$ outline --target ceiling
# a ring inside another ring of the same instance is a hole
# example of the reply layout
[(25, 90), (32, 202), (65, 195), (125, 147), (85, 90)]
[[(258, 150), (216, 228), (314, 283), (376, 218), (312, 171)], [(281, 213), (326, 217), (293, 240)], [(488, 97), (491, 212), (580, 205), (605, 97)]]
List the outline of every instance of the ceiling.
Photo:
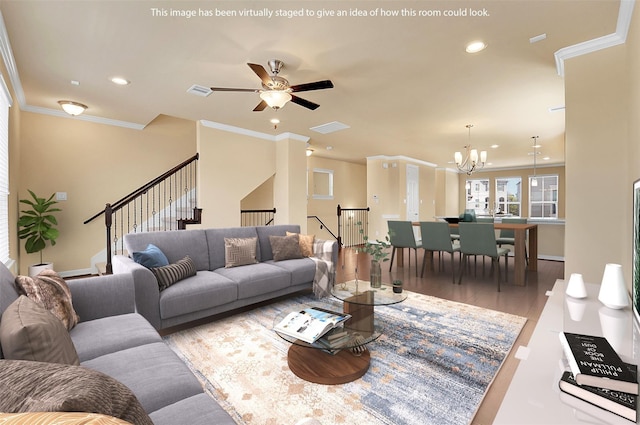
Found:
[[(193, 120), (206, 120), (273, 135), (290, 132), (308, 137), (316, 155), (361, 163), (370, 155), (404, 156), (453, 169), (452, 156), (471, 140), (473, 147), (488, 151), (488, 168), (503, 168), (533, 165), (531, 136), (539, 136), (539, 164), (564, 164), (564, 78), (558, 74), (554, 53), (563, 48), (617, 32), (619, 0), (391, 1), (184, 1), (136, 0), (34, 1), (0, 0), (0, 6), (24, 96), (18, 95), (21, 108), (46, 113), (61, 114), (57, 101), (65, 98), (86, 104), (90, 108), (79, 118), (142, 128), (161, 114)], [(260, 88), (260, 80), (245, 63), (260, 63), (268, 70), (268, 59), (280, 59), (286, 64), (280, 74), (294, 84), (331, 79), (335, 88), (296, 94), (321, 106), (315, 112), (290, 102), (279, 110), (251, 111), (261, 101), (257, 93), (216, 92), (205, 98), (186, 92), (193, 85), (224, 87)], [(351, 127), (328, 135), (315, 132), (309, 128), (336, 121)], [(191, 10), (201, 13), (236, 13), (236, 17), (207, 16), (183, 17), (162, 16), (173, 13), (184, 14)], [(480, 39), (489, 46), (478, 54), (465, 53), (465, 44)], [(467, 16), (446, 17), (401, 16), (415, 14), (443, 14), (447, 11)], [(115, 86), (109, 78), (119, 75), (132, 82), (125, 87)], [(273, 12), (271, 17), (238, 16), (246, 8), (255, 13)], [(278, 10), (315, 16), (274, 16)], [(547, 37), (533, 44), (529, 39), (543, 34)], [(276, 117), (281, 121), (275, 129), (269, 120)], [(465, 125), (474, 124), (470, 136)], [(398, 12), (398, 17), (380, 15)], [(470, 17), (472, 11), (484, 16)]]

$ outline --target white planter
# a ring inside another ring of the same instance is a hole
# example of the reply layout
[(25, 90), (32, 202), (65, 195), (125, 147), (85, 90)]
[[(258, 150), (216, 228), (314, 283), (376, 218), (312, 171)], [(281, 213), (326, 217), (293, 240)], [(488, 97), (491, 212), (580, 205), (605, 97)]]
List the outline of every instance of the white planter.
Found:
[(43, 264), (33, 265), (29, 266), (29, 276), (33, 277), (34, 276), (38, 275), (41, 271), (48, 269), (53, 270), (53, 263), (45, 263)]

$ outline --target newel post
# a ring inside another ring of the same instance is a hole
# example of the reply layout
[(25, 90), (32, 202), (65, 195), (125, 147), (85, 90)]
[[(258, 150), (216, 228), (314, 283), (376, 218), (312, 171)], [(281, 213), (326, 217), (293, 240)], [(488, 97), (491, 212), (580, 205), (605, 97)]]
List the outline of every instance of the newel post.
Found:
[(112, 250), (111, 237), (112, 215), (112, 209), (111, 204), (107, 203), (104, 211), (105, 215), (106, 235), (106, 251), (107, 249), (106, 256), (107, 256), (106, 271), (107, 274), (113, 274), (112, 265)]

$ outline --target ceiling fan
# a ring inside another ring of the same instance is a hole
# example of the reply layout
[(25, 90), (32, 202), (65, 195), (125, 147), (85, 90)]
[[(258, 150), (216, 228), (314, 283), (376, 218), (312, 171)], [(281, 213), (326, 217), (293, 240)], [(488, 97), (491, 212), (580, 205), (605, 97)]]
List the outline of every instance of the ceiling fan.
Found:
[(262, 65), (250, 63), (246, 63), (258, 76), (262, 81), (262, 89), (223, 88), (219, 87), (211, 87), (211, 91), (244, 92), (249, 92), (260, 93), (261, 101), (252, 111), (262, 111), (268, 106), (276, 110), (281, 108), (289, 101), (309, 109), (313, 110), (317, 109), (320, 105), (301, 98), (291, 93), (333, 88), (333, 84), (330, 80), (326, 80), (309, 83), (294, 85), (290, 85), (288, 80), (278, 75), (284, 65), (283, 61), (276, 59), (267, 61), (273, 75), (269, 74)]

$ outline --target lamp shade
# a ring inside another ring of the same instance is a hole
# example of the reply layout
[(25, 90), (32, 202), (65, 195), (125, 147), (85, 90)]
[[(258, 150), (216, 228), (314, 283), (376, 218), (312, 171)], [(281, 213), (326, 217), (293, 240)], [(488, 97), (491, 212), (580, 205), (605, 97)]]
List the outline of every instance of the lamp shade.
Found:
[(622, 309), (629, 305), (629, 301), (621, 265), (617, 264), (610, 263), (606, 264), (599, 293), (598, 299), (606, 306), (613, 309)]
[(282, 108), (286, 103), (292, 99), (291, 94), (286, 91), (282, 90), (271, 90), (267, 91), (260, 92), (260, 97), (272, 108), (277, 109)]

